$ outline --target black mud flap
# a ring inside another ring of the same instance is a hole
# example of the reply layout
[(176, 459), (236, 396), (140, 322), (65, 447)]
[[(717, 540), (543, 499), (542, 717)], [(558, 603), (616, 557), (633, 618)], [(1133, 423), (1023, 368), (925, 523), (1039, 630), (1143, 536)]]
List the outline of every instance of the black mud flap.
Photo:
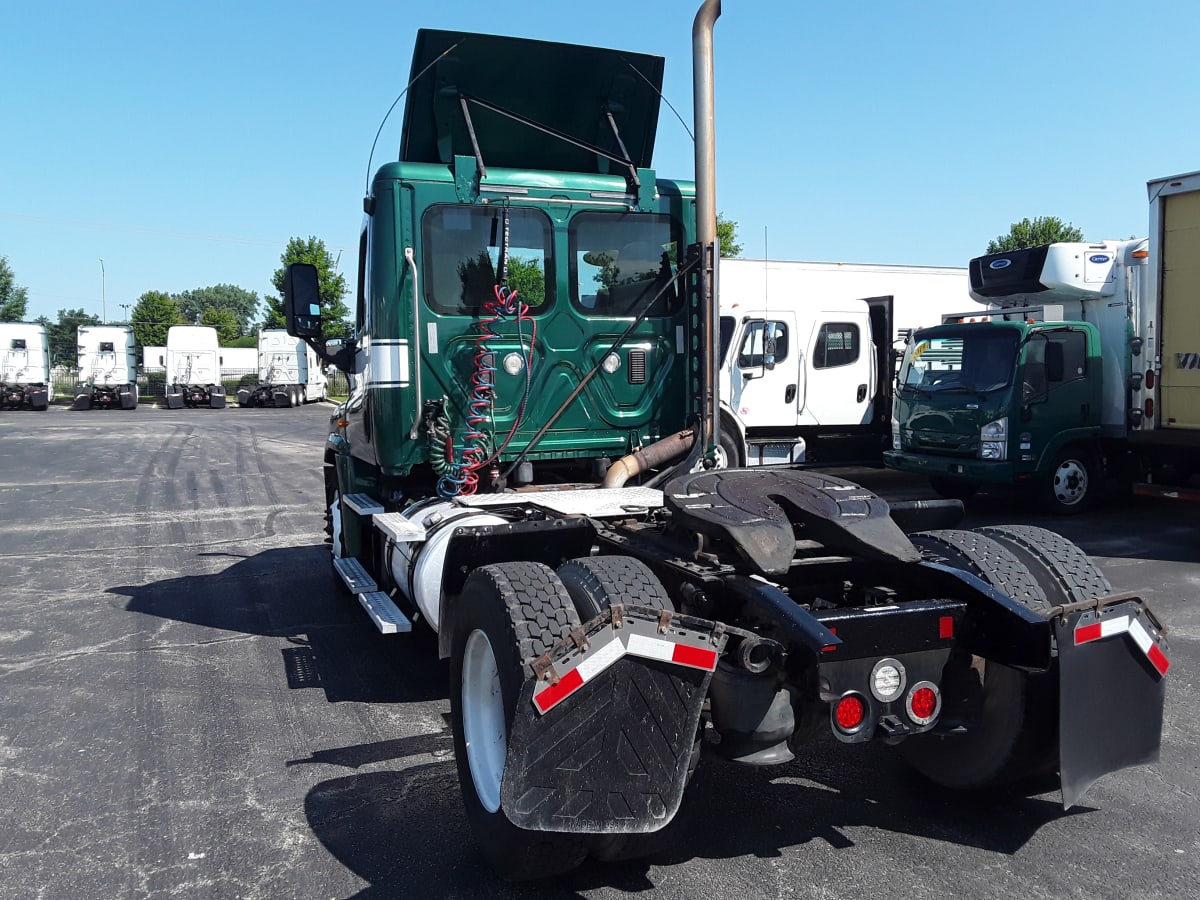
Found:
[(1074, 806), (1090, 785), (1102, 776), (1127, 767), (1155, 762), (1159, 759), (1165, 695), (1165, 678), (1169, 665), (1162, 628), (1142, 600), (1133, 596), (1101, 609), (1085, 609), (1054, 619), (1059, 652), (1060, 706), (1059, 719), (1061, 779), (1064, 809)]
[(640, 833), (656, 831), (669, 823), (679, 809), (699, 728), (701, 707), (727, 636), (719, 624), (645, 608), (616, 606), (579, 630), (534, 665), (536, 673), (524, 683), (514, 716), (500, 799), (508, 819), (523, 829), (579, 833)]

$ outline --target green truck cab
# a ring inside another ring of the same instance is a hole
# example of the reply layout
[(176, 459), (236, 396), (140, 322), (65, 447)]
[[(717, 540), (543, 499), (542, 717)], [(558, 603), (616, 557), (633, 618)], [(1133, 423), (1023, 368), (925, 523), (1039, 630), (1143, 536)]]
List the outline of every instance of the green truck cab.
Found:
[[(565, 484), (601, 480), (611, 462), (687, 428), (695, 417), (696, 312), (686, 248), (697, 243), (695, 185), (658, 176), (651, 166), (664, 61), (659, 57), (489, 35), (421, 29), (418, 36), (398, 161), (385, 163), (374, 175), (364, 202), (354, 334), (339, 362), (354, 374), (355, 389), (335, 418), (326, 455), (329, 497), (363, 494), (392, 503), (438, 495), (443, 499), (539, 484)], [(572, 71), (571, 91), (531, 92), (527, 71)], [(360, 551), (354, 528), (343, 533), (347, 554)], [(321, 323), (314, 318), (299, 336), (318, 337)]]
[(916, 332), (908, 343), (897, 381), (893, 449), (884, 454), (888, 467), (929, 476), (933, 488), (945, 496), (965, 498), (984, 485), (1013, 485), (1030, 489), (1048, 507), (1061, 513), (1081, 510), (1090, 498), (1089, 484), (1097, 475), (1095, 450), (1101, 436), (1102, 352), (1099, 330), (1089, 322), (1041, 322), (997, 320), (945, 324)]

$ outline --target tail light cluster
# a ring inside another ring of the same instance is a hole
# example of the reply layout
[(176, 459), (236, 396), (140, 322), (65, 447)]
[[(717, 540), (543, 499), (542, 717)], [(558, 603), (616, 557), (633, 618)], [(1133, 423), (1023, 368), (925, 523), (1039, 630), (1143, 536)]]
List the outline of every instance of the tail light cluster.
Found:
[[(931, 681), (923, 680), (909, 685), (905, 666), (897, 659), (885, 658), (877, 661), (872, 668), (867, 688), (871, 696), (884, 708), (883, 715), (895, 715), (892, 705), (903, 699), (903, 710), (910, 724), (922, 729), (936, 721), (941, 709), (941, 696), (938, 686)], [(871, 716), (872, 704), (864, 691), (850, 690), (841, 695), (832, 706), (832, 723), (841, 734), (849, 736), (861, 732)]]

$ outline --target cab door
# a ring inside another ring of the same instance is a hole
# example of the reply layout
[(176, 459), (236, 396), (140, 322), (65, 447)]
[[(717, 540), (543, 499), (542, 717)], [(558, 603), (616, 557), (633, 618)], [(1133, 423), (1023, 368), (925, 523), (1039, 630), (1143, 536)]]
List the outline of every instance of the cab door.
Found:
[(802, 423), (821, 425), (858, 425), (870, 422), (875, 399), (876, 361), (866, 314), (835, 313), (816, 319), (809, 337), (806, 372), (807, 390), (803, 399)]
[(795, 318), (791, 314), (772, 314), (770, 318), (750, 318), (743, 320), (736, 346), (730, 350), (737, 353), (730, 371), (730, 405), (746, 429), (792, 427), (797, 424), (803, 388), (802, 355), (795, 349)]

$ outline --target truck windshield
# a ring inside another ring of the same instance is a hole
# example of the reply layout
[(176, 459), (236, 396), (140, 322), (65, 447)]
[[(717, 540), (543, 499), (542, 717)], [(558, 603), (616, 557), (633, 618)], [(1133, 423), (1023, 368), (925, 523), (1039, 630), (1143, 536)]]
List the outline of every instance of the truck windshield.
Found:
[(921, 333), (908, 345), (899, 376), (899, 388), (925, 392), (948, 391), (988, 392), (1008, 386), (1011, 382), (1017, 354), (1018, 332), (1014, 329), (984, 327), (973, 330), (962, 330), (944, 335)]

